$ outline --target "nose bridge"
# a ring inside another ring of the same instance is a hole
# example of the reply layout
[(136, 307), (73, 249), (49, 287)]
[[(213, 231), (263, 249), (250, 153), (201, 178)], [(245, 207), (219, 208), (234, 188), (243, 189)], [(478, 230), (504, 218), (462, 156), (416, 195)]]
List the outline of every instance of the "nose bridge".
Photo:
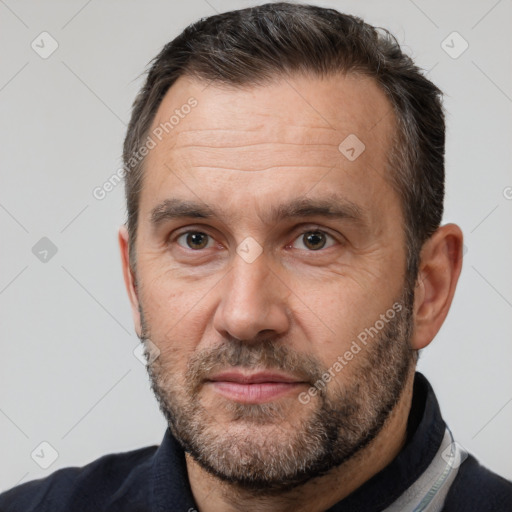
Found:
[(252, 259), (245, 258), (241, 252), (235, 256), (231, 269), (225, 279), (221, 297), (214, 321), (216, 329), (223, 334), (243, 340), (249, 340), (255, 337), (262, 331), (273, 331), (280, 334), (287, 328), (288, 320), (282, 283), (274, 275), (263, 253)]
[(264, 306), (266, 293), (270, 291), (266, 287), (269, 275), (272, 273), (266, 260), (265, 256), (261, 255), (253, 261), (248, 261), (238, 255), (234, 260), (229, 283), (229, 292), (233, 298), (241, 303), (247, 302), (256, 306)]

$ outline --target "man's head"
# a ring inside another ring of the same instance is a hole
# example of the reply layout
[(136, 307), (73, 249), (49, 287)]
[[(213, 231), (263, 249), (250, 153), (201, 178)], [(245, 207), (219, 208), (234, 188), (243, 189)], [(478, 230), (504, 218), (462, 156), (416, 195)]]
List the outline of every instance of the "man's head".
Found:
[(315, 7), (286, 4), (270, 4), (200, 20), (163, 49), (153, 64), (146, 83), (136, 101), (125, 144), (128, 229), (119, 233), (125, 274), (139, 337), (150, 340), (161, 353), (149, 367), (154, 391), (176, 437), (202, 467), (221, 478), (253, 489), (280, 490), (302, 483), (357, 455), (381, 433), (412, 379), (417, 350), (429, 343), (443, 322), (452, 299), (460, 265), (461, 232), (454, 226), (442, 226), (444, 125), (438, 89), (423, 77), (390, 35), (381, 35), (358, 19)]

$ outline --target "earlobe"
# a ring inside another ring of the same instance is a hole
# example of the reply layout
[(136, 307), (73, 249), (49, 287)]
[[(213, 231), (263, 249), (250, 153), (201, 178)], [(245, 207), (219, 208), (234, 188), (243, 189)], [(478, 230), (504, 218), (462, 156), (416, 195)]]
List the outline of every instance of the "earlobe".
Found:
[(417, 350), (425, 347), (431, 342), (441, 327), (446, 317), (452, 302), (462, 265), (462, 246), (463, 236), (459, 227), (454, 224), (448, 224), (439, 228), (425, 243), (421, 251), (421, 257), (418, 278), (415, 290), (414, 319), (415, 324), (412, 342), (412, 348)]
[(129, 242), (129, 234), (127, 229), (124, 225), (119, 228), (118, 237), (122, 266), (123, 276), (125, 284), (132, 310), (132, 314), (136, 332), (140, 338), (141, 333), (141, 324), (139, 304), (138, 294), (136, 282), (136, 277), (130, 265)]

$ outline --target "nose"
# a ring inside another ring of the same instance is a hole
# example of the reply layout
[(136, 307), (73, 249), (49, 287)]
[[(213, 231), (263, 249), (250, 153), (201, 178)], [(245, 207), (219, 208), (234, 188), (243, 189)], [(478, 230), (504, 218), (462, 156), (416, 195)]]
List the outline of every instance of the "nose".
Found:
[(265, 259), (265, 255), (261, 254), (255, 261), (249, 263), (237, 255), (235, 256), (233, 266), (223, 280), (220, 302), (215, 312), (213, 324), (215, 328), (224, 338), (230, 337), (249, 342), (262, 336), (269, 337), (280, 335), (289, 329), (289, 313), (287, 307), (287, 298), (290, 293), (287, 287), (271, 269)]

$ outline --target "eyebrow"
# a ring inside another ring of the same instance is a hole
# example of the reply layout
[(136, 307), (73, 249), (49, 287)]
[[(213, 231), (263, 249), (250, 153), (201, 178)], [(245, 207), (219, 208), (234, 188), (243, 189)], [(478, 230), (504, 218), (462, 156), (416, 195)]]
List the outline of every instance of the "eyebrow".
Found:
[[(333, 194), (325, 198), (301, 198), (276, 206), (271, 207), (265, 215), (268, 223), (274, 223), (280, 220), (293, 218), (322, 217), (333, 219), (347, 219), (359, 224), (365, 224), (365, 210), (351, 201), (336, 194)], [(186, 218), (207, 219), (221, 217), (204, 203), (176, 198), (165, 200), (152, 209), (150, 217), (153, 227), (157, 227), (166, 221), (176, 219)]]

